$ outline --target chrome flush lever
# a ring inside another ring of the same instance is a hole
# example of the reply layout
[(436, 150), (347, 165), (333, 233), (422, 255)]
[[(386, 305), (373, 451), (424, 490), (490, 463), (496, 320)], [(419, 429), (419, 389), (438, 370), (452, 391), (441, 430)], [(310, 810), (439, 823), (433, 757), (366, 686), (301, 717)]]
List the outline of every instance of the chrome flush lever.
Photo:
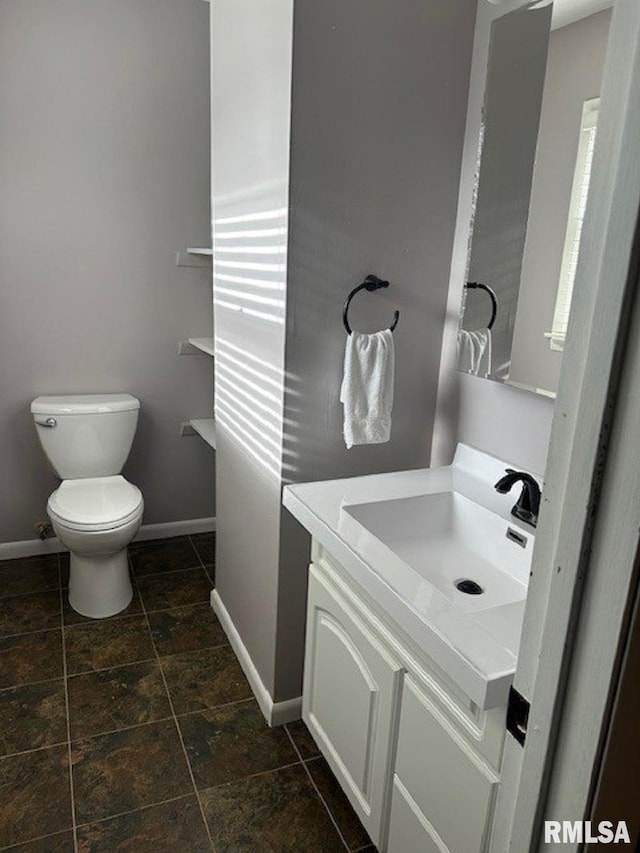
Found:
[(38, 419), (34, 419), (35, 423), (39, 426), (50, 428), (56, 427), (57, 423), (56, 419), (52, 417), (49, 417), (43, 420)]

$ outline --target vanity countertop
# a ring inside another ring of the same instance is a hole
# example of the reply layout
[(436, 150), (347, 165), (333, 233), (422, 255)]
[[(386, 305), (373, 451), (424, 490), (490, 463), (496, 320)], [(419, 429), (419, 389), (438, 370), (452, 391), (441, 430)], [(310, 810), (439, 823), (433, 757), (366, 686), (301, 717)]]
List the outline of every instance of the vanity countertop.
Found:
[(345, 521), (344, 506), (456, 491), (503, 519), (506, 525), (526, 537), (529, 554), (533, 546), (533, 529), (518, 522), (509, 514), (516, 495), (499, 495), (492, 486), (503, 474), (507, 463), (460, 444), (452, 465), (435, 469), (423, 469), (285, 486), (283, 504), (383, 611), (425, 653), (482, 709), (505, 705), (515, 669), (525, 606), (527, 577), (517, 578), (522, 585), (522, 599), (498, 606), (466, 613), (426, 580), (419, 578), (412, 596), (402, 596), (385, 577), (393, 568), (376, 559), (376, 549), (369, 546), (366, 535), (354, 536)]

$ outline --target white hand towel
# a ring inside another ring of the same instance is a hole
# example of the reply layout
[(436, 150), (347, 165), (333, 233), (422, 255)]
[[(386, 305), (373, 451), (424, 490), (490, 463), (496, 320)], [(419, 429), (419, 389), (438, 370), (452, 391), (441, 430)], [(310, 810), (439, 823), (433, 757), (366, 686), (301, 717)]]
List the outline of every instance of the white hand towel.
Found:
[(458, 365), (459, 369), (472, 375), (486, 377), (492, 372), (492, 343), (491, 332), (488, 328), (475, 331), (460, 330), (458, 334)]
[(388, 329), (371, 334), (353, 332), (347, 337), (344, 364), (344, 374), (339, 398), (344, 405), (344, 439), (348, 449), (354, 445), (384, 443), (390, 438), (394, 377), (394, 345), (392, 332)]

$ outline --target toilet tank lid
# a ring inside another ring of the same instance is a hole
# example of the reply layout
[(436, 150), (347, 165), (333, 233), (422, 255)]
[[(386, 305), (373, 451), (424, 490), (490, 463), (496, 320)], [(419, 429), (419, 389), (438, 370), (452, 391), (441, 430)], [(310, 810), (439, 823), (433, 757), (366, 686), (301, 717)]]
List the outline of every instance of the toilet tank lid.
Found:
[(81, 415), (118, 412), (138, 410), (140, 406), (140, 401), (128, 393), (113, 394), (59, 395), (37, 397), (31, 404), (31, 413), (51, 415), (74, 414)]

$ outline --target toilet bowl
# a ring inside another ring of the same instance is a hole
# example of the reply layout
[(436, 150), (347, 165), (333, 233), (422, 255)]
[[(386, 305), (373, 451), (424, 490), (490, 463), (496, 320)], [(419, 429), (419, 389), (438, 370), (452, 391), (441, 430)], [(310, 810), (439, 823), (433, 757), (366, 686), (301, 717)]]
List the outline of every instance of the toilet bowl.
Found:
[(87, 617), (105, 618), (124, 610), (131, 601), (133, 595), (126, 548), (141, 526), (144, 504), (141, 491), (120, 474), (132, 444), (136, 429), (140, 405), (137, 399), (128, 394), (42, 396), (32, 402), (31, 410), (41, 444), (62, 483), (49, 497), (47, 509), (55, 533), (70, 553), (69, 602), (74, 610)]
[(127, 546), (141, 527), (144, 504), (140, 490), (118, 475), (110, 477), (67, 480), (49, 497), (47, 509), (54, 530), (60, 541), (70, 552), (69, 603), (75, 611), (87, 617), (104, 618), (119, 612), (130, 604), (133, 594), (128, 565)]

